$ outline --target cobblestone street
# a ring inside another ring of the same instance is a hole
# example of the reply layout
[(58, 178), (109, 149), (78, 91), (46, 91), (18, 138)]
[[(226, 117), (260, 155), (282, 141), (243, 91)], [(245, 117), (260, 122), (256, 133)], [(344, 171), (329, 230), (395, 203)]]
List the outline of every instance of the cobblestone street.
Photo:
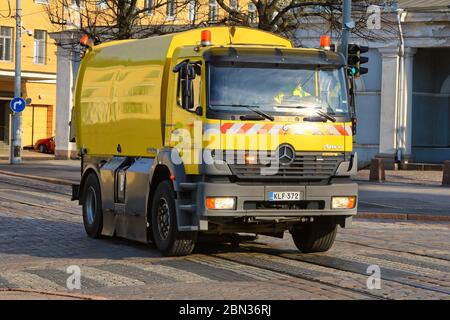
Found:
[[(281, 239), (260, 236), (256, 241), (243, 243), (237, 248), (224, 244), (201, 243), (192, 256), (177, 258), (164, 258), (151, 246), (115, 238), (89, 239), (85, 234), (82, 222), (81, 209), (76, 202), (70, 202), (70, 187), (25, 179), (0, 174), (0, 289), (0, 298), (68, 298), (175, 299), (450, 299), (450, 222), (410, 222), (356, 219), (352, 228), (339, 230), (335, 245), (329, 252), (318, 254), (301, 254), (296, 250), (288, 233)], [(67, 268), (73, 265), (79, 266), (81, 273), (81, 290), (68, 290), (66, 284), (69, 274)], [(369, 289), (367, 267), (377, 264), (381, 270), (381, 289)]]

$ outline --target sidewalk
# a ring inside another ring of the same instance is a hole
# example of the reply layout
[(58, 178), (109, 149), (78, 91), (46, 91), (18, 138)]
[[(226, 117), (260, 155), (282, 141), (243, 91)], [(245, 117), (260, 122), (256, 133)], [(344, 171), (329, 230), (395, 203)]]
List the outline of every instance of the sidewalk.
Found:
[[(398, 219), (450, 221), (450, 188), (441, 186), (442, 172), (430, 171), (386, 171), (386, 182), (382, 183), (369, 182), (369, 170), (361, 170), (355, 178), (359, 186), (359, 199), (358, 216), (362, 218), (377, 218)], [(80, 160), (28, 160), (24, 158), (23, 163), (18, 165), (9, 165), (7, 161), (0, 161), (0, 174), (16, 175), (22, 177), (33, 178), (54, 183), (67, 184), (78, 183), (80, 179)]]
[(355, 179), (359, 185), (359, 202), (358, 213), (362, 216), (375, 218), (376, 217), (386, 217), (402, 219), (410, 219), (445, 220), (450, 221), (450, 188), (441, 185), (442, 181), (442, 171), (392, 171), (386, 171), (386, 181), (382, 183), (369, 182), (369, 170), (360, 170)]
[[(47, 154), (38, 152), (30, 149), (25, 149), (27, 150), (22, 150), (21, 155), (22, 158), (26, 160), (50, 160), (54, 159), (54, 155), (52, 154)], [(0, 149), (0, 160), (4, 160), (8, 161), (9, 160), (10, 150), (8, 149)]]
[[(441, 186), (442, 181), (443, 173), (442, 171), (424, 171), (402, 170), (386, 170), (385, 173), (386, 179), (386, 183), (398, 183), (415, 184), (437, 186)], [(368, 182), (369, 178), (370, 170), (366, 169), (358, 172), (355, 180), (360, 181), (364, 181)]]

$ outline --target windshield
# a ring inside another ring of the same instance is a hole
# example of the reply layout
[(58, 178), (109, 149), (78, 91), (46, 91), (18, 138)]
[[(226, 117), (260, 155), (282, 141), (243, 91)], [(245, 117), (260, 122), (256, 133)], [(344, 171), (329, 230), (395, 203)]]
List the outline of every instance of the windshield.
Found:
[(222, 66), (210, 65), (210, 76), (209, 107), (214, 110), (236, 111), (236, 108), (246, 110), (245, 108), (252, 107), (269, 114), (304, 114), (313, 109), (319, 110), (331, 115), (342, 115), (348, 113), (347, 99), (344, 74), (342, 69), (303, 69), (267, 67)]

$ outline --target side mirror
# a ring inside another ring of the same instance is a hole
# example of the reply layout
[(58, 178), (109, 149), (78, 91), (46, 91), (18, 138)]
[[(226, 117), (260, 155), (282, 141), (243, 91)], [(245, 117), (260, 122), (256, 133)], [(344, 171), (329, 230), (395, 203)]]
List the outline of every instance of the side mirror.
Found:
[(199, 63), (192, 63), (192, 65), (194, 69), (196, 75), (200, 76), (201, 74), (201, 67)]
[[(179, 81), (178, 86), (182, 97), (178, 97), (179, 101), (179, 105), (183, 108), (191, 112), (197, 113), (197, 109), (193, 110), (194, 106), (194, 97), (193, 80), (197, 77), (195, 76), (201, 75), (201, 61), (194, 62), (190, 62), (189, 59), (185, 59), (176, 65), (172, 70), (174, 73), (178, 73)], [(200, 115), (202, 112), (200, 109)]]
[(180, 71), (189, 61), (189, 59), (186, 59), (182, 61), (175, 66), (172, 71), (175, 73), (181, 72)]
[(201, 106), (197, 106), (195, 110), (195, 114), (198, 116), (202, 116), (203, 114), (203, 108)]

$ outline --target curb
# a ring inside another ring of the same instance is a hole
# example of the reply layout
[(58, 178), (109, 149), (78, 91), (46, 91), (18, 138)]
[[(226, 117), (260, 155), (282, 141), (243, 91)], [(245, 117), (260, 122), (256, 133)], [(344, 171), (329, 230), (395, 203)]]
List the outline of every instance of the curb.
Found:
[(446, 222), (450, 222), (450, 215), (442, 215), (420, 214), (386, 213), (374, 213), (362, 212), (356, 214), (355, 218), (360, 219), (386, 219), (393, 220), (416, 221), (431, 221), (440, 222), (444, 221)]
[(77, 181), (66, 180), (55, 178), (45, 177), (18, 173), (2, 170), (0, 170), (0, 174), (18, 177), (28, 179), (36, 180), (50, 183), (62, 185), (66, 185), (70, 186), (74, 184), (79, 184), (79, 182)]

